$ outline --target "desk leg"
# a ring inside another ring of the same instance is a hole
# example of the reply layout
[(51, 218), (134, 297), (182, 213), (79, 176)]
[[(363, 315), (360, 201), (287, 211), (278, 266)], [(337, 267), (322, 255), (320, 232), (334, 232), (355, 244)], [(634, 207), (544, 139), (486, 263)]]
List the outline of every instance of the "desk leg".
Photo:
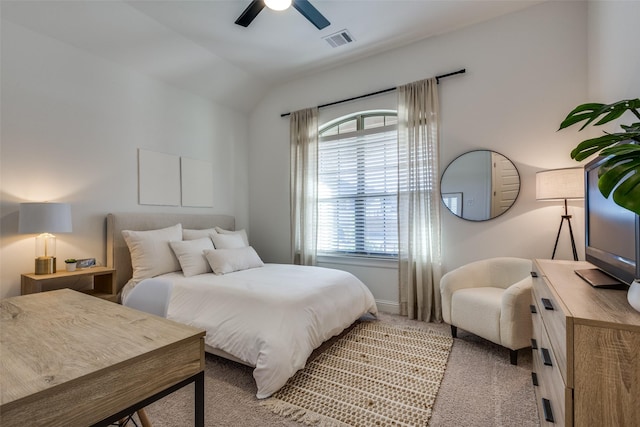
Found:
[(194, 390), (195, 390), (195, 427), (204, 427), (204, 371), (203, 371), (196, 375), (195, 384)]

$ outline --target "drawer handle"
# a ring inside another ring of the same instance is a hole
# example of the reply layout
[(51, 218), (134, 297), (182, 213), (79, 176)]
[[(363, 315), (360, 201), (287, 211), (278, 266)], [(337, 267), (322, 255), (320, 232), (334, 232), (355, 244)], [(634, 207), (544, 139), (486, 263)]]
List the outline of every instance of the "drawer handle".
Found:
[(531, 276), (532, 277), (537, 278), (538, 276), (537, 272), (533, 271), (530, 272)]
[(531, 373), (533, 386), (538, 386), (538, 382), (537, 375), (535, 372), (533, 372)]
[(552, 302), (547, 298), (541, 298), (542, 303), (545, 309), (548, 310), (554, 310), (554, 308)]
[(547, 399), (543, 398), (542, 401), (543, 409), (545, 420), (545, 421), (553, 423), (555, 422), (554, 419), (553, 415), (550, 401)]
[(553, 366), (552, 363), (551, 357), (548, 349), (544, 348), (541, 348), (541, 351), (544, 365), (549, 366)]
[(537, 343), (536, 339), (531, 339), (531, 344), (532, 350), (534, 350), (538, 349), (537, 344)]
[(537, 311), (536, 306), (532, 304), (531, 306), (530, 304), (530, 312), (533, 314), (537, 313)]

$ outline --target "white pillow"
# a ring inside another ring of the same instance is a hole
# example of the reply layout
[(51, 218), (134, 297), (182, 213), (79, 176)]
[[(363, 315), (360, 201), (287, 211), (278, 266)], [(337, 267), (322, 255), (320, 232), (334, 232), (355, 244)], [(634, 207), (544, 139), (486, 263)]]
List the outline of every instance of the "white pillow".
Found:
[(256, 252), (250, 245), (246, 247), (233, 249), (223, 249), (205, 250), (204, 253), (214, 273), (218, 275), (243, 270), (265, 266)]
[(182, 236), (183, 240), (193, 240), (205, 237), (209, 238), (210, 234), (216, 232), (215, 228), (211, 228), (207, 229), (183, 229)]
[(249, 242), (247, 234), (245, 230), (245, 229), (238, 230), (236, 231), (226, 230), (216, 226), (215, 231), (220, 234), (236, 234), (240, 235), (243, 239), (245, 246), (249, 246)]
[(241, 248), (248, 247), (244, 240), (240, 234), (220, 234), (216, 232), (209, 235), (216, 249), (236, 249)]
[(139, 231), (123, 230), (122, 234), (130, 252), (133, 271), (133, 280), (137, 281), (163, 274), (180, 270), (180, 264), (169, 244), (170, 241), (182, 241), (182, 227), (180, 223), (173, 226), (161, 229), (144, 231)]
[(185, 277), (189, 277), (200, 274), (209, 273), (212, 271), (208, 262), (204, 255), (204, 250), (214, 249), (213, 243), (209, 237), (198, 238), (200, 239), (170, 242), (171, 247), (179, 261), (182, 270)]

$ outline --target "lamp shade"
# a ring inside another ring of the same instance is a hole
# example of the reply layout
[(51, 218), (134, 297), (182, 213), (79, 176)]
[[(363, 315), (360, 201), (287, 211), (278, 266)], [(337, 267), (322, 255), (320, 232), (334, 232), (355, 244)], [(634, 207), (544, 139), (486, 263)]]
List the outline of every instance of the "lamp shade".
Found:
[(576, 199), (580, 199), (584, 198), (584, 172), (583, 168), (564, 168), (537, 172), (536, 177), (536, 200), (553, 200)]
[(46, 233), (63, 233), (72, 232), (71, 207), (68, 203), (21, 203), (19, 209), (19, 233), (25, 234)]

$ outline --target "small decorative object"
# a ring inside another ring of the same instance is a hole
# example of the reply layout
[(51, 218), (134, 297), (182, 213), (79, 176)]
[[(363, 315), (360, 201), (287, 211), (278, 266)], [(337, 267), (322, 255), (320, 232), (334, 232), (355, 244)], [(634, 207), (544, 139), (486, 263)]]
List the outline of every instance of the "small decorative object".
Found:
[(630, 286), (627, 294), (627, 298), (629, 303), (635, 310), (640, 312), (640, 279), (636, 279)]
[(77, 268), (85, 268), (92, 267), (96, 266), (96, 263), (95, 258), (88, 258), (86, 259), (78, 259), (77, 262)]
[(67, 259), (65, 260), (66, 270), (71, 272), (76, 270), (76, 263), (77, 263), (76, 259)]

